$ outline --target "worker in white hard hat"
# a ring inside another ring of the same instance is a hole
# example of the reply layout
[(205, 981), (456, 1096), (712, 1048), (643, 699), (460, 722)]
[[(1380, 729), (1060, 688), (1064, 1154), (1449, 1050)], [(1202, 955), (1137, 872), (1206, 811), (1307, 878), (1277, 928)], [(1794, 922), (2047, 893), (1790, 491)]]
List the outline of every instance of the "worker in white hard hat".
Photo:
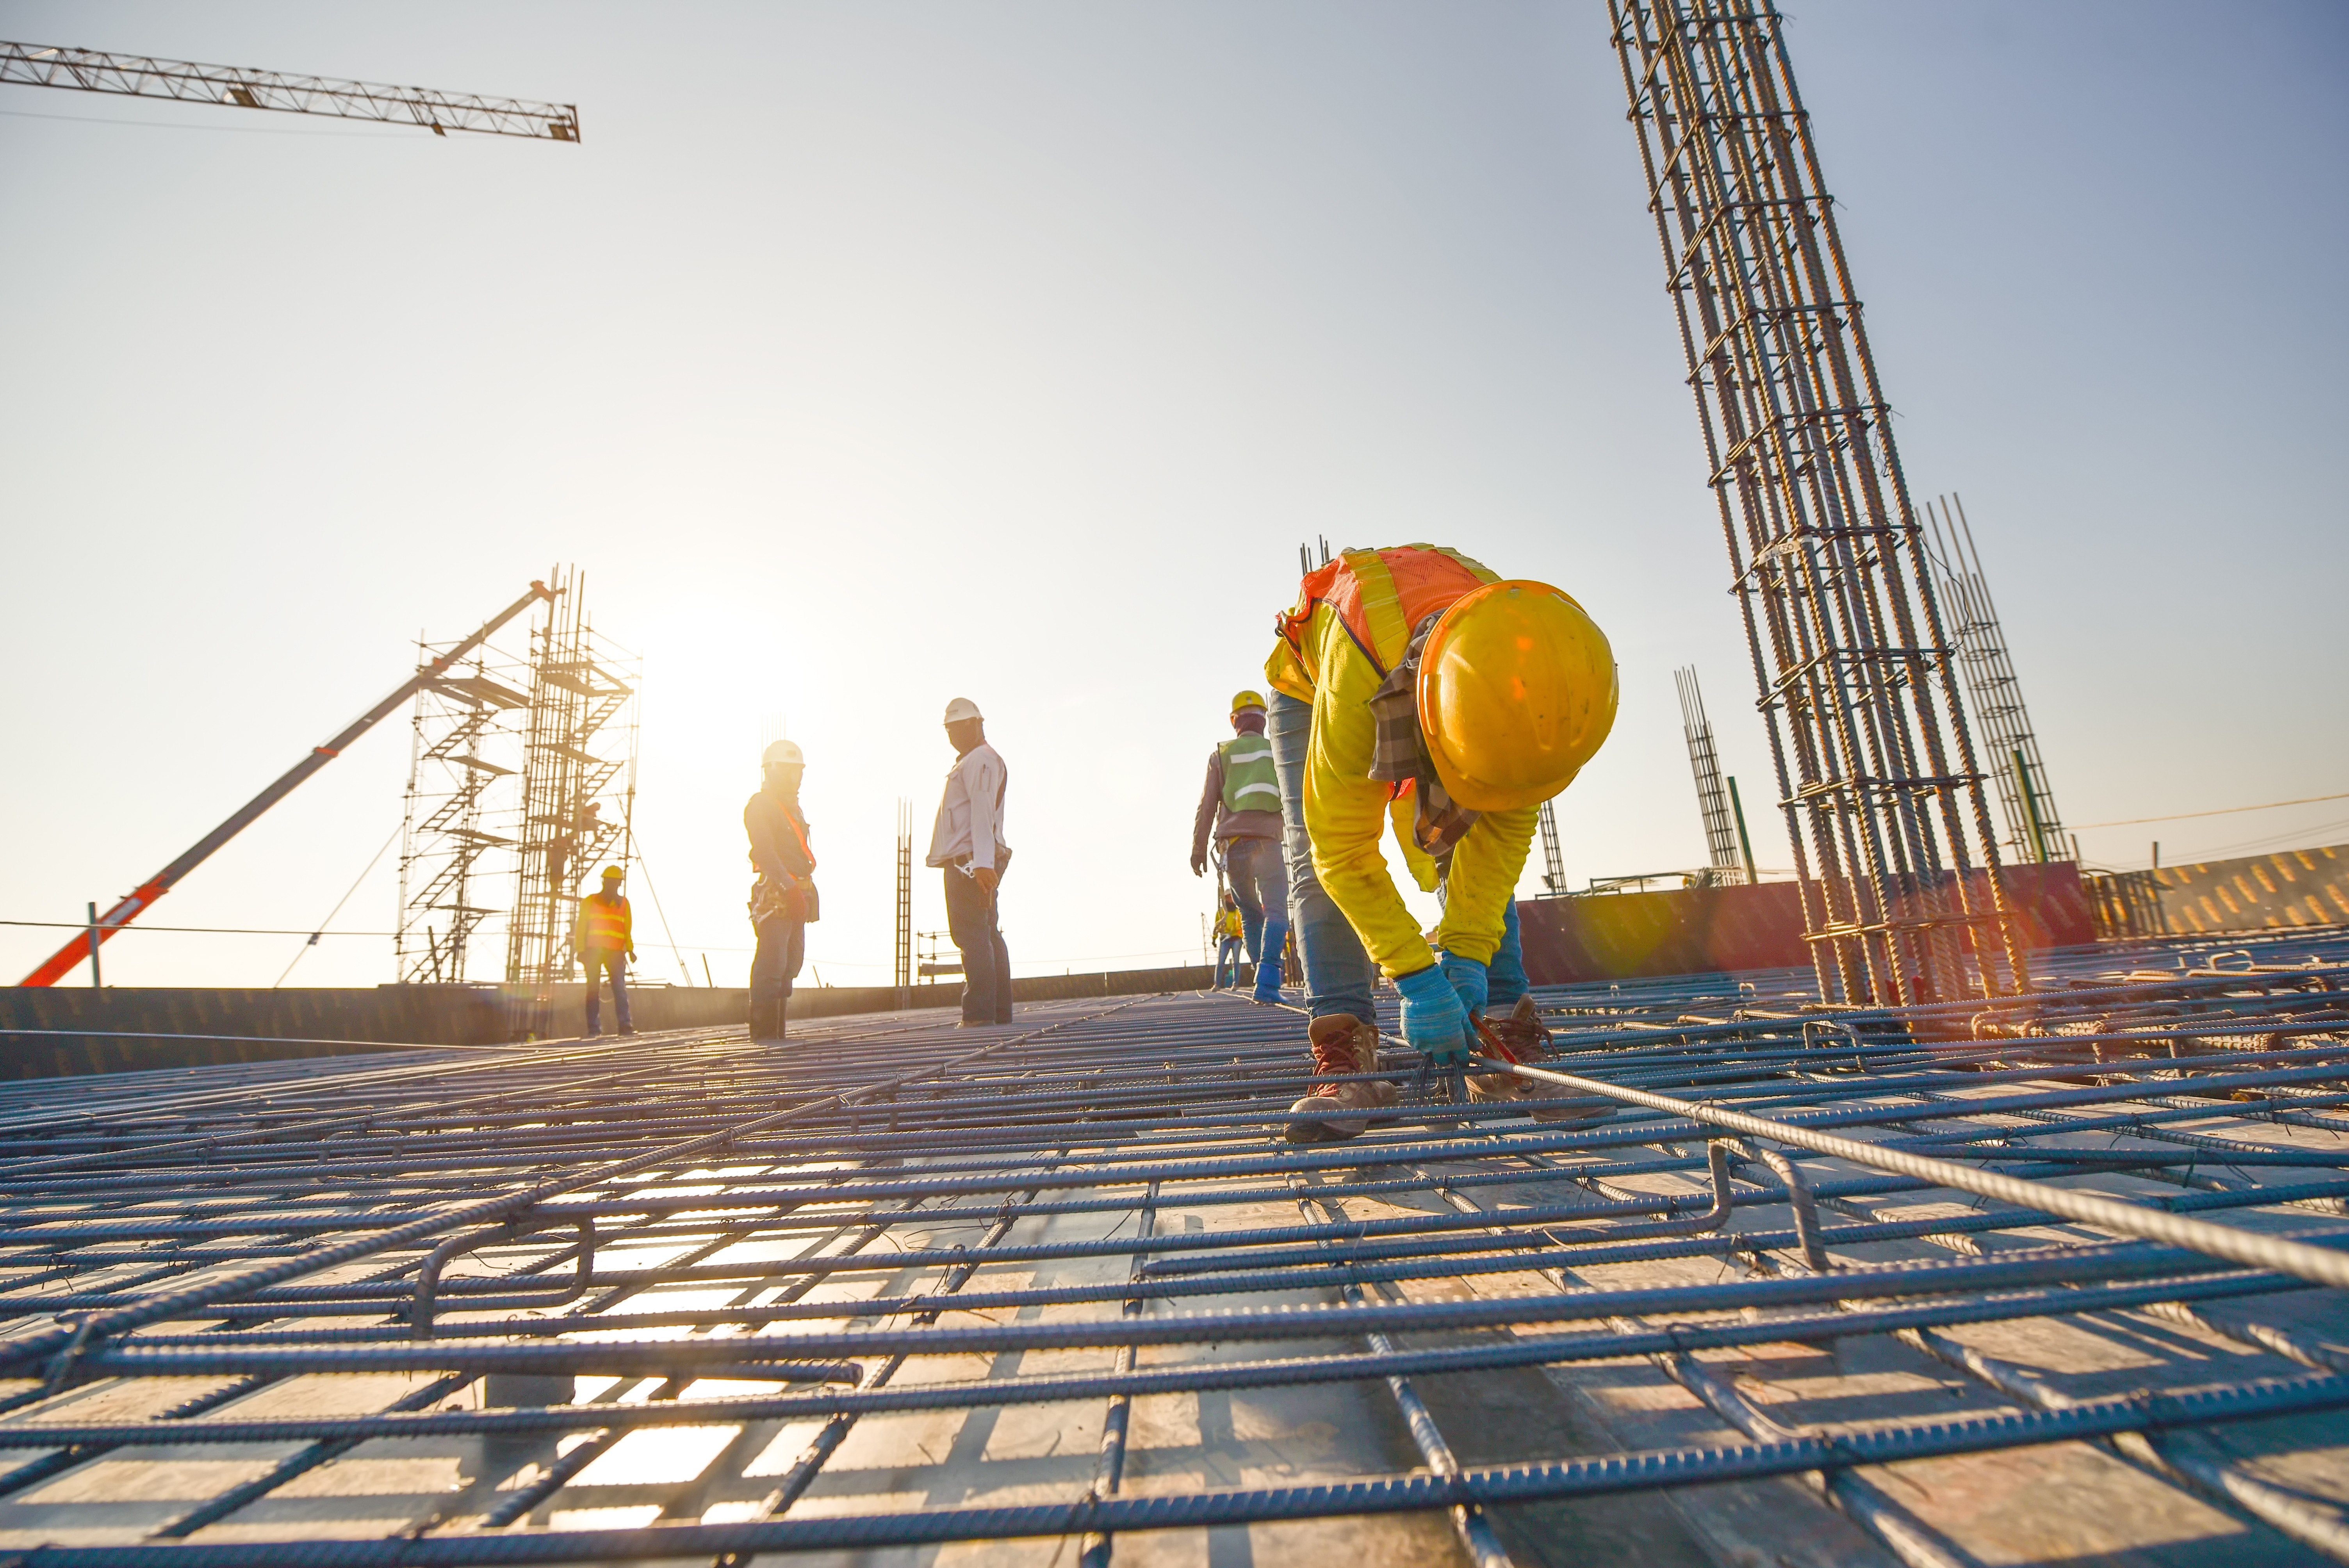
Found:
[(757, 875), (748, 907), (757, 939), (750, 985), (750, 1035), (756, 1042), (777, 1043), (786, 1037), (786, 1014), (793, 983), (804, 958), (804, 925), (819, 917), (819, 910), (808, 824), (800, 799), (805, 758), (797, 744), (782, 738), (769, 746), (762, 756), (762, 785), (745, 805), (743, 820)]
[(964, 975), (960, 1024), (968, 1028), (1011, 1022), (1012, 1002), (1008, 951), (999, 930), (998, 891), (1012, 851), (1002, 837), (1008, 771), (1002, 758), (986, 740), (983, 716), (974, 702), (957, 696), (945, 708), (945, 733), (958, 757), (947, 774), (926, 863), (943, 870), (950, 936), (962, 956)]
[(619, 891), (626, 872), (617, 865), (604, 868), (599, 891), (582, 899), (574, 923), (574, 947), (585, 972), (585, 1038), (599, 1036), (601, 992), (605, 976), (608, 975), (614, 998), (618, 1035), (635, 1035), (626, 978), (626, 965), (634, 957), (630, 903)]
[(1270, 742), (1265, 736), (1267, 704), (1255, 690), (1242, 690), (1233, 696), (1228, 721), (1234, 735), (1212, 749), (1195, 819), (1191, 864), (1195, 876), (1206, 874), (1211, 837), (1242, 922), (1245, 949), (1256, 970), (1254, 1000), (1270, 1005), (1280, 1002), (1281, 958), (1288, 927), (1286, 877), (1281, 847), (1283, 826), (1280, 793)]
[[(1284, 803), (1292, 913), (1306, 975), (1315, 1081), (1284, 1129), (1295, 1142), (1353, 1138), (1397, 1093), (1381, 1072), (1372, 983), (1381, 973), (1402, 993), (1402, 1032), (1423, 1061), (1451, 1069), (1494, 1050), (1480, 1037), (1480, 1023), (1521, 1060), (1547, 1055), (1549, 1037), (1528, 990), (1514, 898), (1543, 801), (1561, 792), (1605, 740), (1616, 714), (1617, 679), (1609, 643), (1576, 601), (1546, 583), (1506, 580), (1454, 551), (1414, 545), (1347, 552), (1306, 576), (1265, 668), (1273, 694), (1268, 724)], [(1443, 898), (1443, 917), (1429, 941), (1390, 877), (1380, 842), (1389, 825), (1418, 886)], [(1495, 1071), (1467, 1078), (1467, 1099), (1496, 1106), (1542, 1098), (1527, 1080)], [(1578, 1107), (1530, 1107), (1539, 1119), (1573, 1122), (1590, 1115)]]

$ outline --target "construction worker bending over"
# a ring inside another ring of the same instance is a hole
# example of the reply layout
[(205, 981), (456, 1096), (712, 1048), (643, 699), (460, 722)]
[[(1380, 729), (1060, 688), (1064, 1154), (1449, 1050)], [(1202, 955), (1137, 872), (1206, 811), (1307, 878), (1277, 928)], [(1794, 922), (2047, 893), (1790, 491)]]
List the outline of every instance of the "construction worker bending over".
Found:
[(631, 911), (628, 900), (618, 892), (625, 873), (619, 866), (607, 866), (602, 872), (601, 890), (582, 899), (574, 925), (574, 947), (585, 970), (585, 1037), (596, 1037), (600, 1032), (601, 985), (604, 974), (609, 974), (619, 1036), (635, 1035), (626, 980), (626, 965), (634, 959)]
[(1273, 1005), (1280, 1000), (1281, 956), (1288, 923), (1281, 841), (1283, 819), (1280, 792), (1270, 744), (1265, 737), (1266, 704), (1257, 692), (1242, 690), (1234, 696), (1229, 720), (1236, 738), (1218, 744), (1209, 756), (1205, 785), (1195, 816), (1191, 863), (1195, 875), (1204, 875), (1211, 829), (1241, 915), (1247, 957), (1257, 965), (1254, 1000)]
[(1008, 770), (1000, 756), (985, 740), (983, 715), (970, 699), (956, 698), (945, 709), (945, 728), (958, 758), (947, 775), (926, 864), (943, 869), (949, 934), (962, 958), (964, 975), (960, 1025), (968, 1027), (1010, 1023), (1013, 1014), (1008, 952), (999, 930), (997, 891), (1012, 852), (1002, 837)]
[(804, 954), (804, 926), (819, 915), (807, 822), (799, 797), (804, 771), (803, 752), (790, 740), (777, 740), (762, 753), (762, 785), (747, 803), (742, 816), (757, 875), (748, 908), (758, 943), (750, 972), (749, 1035), (755, 1041), (771, 1044), (786, 1038), (786, 1010)]
[(1244, 925), (1242, 914), (1232, 893), (1226, 891), (1220, 894), (1219, 907), (1213, 925), (1217, 945), (1213, 978), (1214, 989), (1223, 989), (1226, 985), (1225, 977), (1228, 965), (1231, 986), (1237, 988), (1239, 960), (1244, 945)]
[[(1404, 1039), (1439, 1067), (1463, 1064), (1473, 1047), (1470, 1015), (1498, 1015), (1495, 1031), (1520, 1058), (1546, 1055), (1547, 1036), (1526, 988), (1514, 898), (1543, 801), (1562, 791), (1605, 739), (1616, 711), (1616, 676), (1608, 640), (1571, 597), (1543, 583), (1505, 580), (1454, 551), (1416, 545), (1347, 553), (1307, 576), (1265, 668), (1273, 689), (1268, 723), (1284, 806), (1291, 910), (1308, 985), (1315, 1086), (1292, 1109), (1319, 1116), (1287, 1124), (1292, 1141), (1320, 1141), (1358, 1136), (1370, 1112), (1397, 1098), (1378, 1072), (1372, 963), (1402, 991)], [(1390, 819), (1417, 884), (1442, 896), (1444, 911), (1431, 946), (1388, 874), (1379, 841)], [(1473, 1102), (1526, 1099), (1531, 1085), (1506, 1073), (1469, 1078)], [(1544, 1119), (1580, 1119), (1583, 1112), (1560, 1110)]]

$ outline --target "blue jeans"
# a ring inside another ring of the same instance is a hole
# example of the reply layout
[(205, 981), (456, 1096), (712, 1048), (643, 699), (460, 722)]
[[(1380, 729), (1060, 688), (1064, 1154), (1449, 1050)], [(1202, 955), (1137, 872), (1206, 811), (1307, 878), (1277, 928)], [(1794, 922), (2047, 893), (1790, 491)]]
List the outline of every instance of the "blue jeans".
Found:
[(1226, 974), (1228, 965), (1229, 985), (1236, 987), (1238, 984), (1240, 957), (1243, 950), (1243, 938), (1227, 936), (1219, 941), (1214, 973), (1214, 984), (1216, 988), (1223, 988), (1226, 984)]
[(949, 866), (943, 871), (950, 938), (961, 954), (965, 975), (960, 1014), (966, 1024), (1009, 1024), (1012, 1016), (1012, 995), (1007, 947), (998, 926), (998, 898), (961, 870)]
[(623, 950), (592, 948), (580, 951), (579, 957), (585, 968), (586, 984), (585, 1003), (586, 1034), (596, 1035), (600, 1028), (602, 975), (608, 973), (613, 992), (618, 1029), (624, 1032), (632, 1028), (630, 1006), (626, 985), (626, 956)]
[[(1521, 932), (1516, 899), (1512, 897), (1505, 910), (1503, 936), (1488, 965), (1488, 998), (1485, 1012), (1488, 1016), (1505, 1016), (1529, 988), (1523, 965)], [(1447, 890), (1440, 884), (1438, 891), (1440, 901)]]
[(1281, 846), (1276, 841), (1262, 839), (1232, 839), (1225, 845), (1225, 866), (1229, 887), (1241, 917), (1247, 955), (1253, 964), (1264, 954), (1263, 936), (1269, 907), (1273, 923), (1287, 926)]
[(1257, 965), (1254, 995), (1260, 1001), (1279, 1001), (1283, 955), (1288, 930), (1283, 856), (1279, 843), (1270, 840), (1235, 839), (1226, 844), (1226, 870), (1241, 915), (1249, 955)]
[(1504, 1016), (1529, 988), (1523, 964), (1520, 924), (1516, 900), (1513, 895), (1506, 909), (1503, 938), (1488, 966), (1488, 1012), (1495, 1016)]
[(1303, 810), (1303, 788), (1312, 719), (1311, 707), (1277, 690), (1270, 695), (1267, 733), (1271, 741), (1283, 803), (1289, 914), (1298, 939), (1309, 995), (1309, 1014), (1315, 1018), (1340, 1014), (1375, 1023), (1374, 989), (1376, 972), (1353, 928), (1319, 884), (1313, 867)]

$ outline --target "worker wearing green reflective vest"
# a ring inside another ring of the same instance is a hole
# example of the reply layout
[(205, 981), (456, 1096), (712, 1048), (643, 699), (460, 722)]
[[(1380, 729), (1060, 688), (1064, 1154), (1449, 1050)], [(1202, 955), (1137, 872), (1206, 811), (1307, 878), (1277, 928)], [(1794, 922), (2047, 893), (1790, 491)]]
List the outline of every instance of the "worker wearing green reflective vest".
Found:
[(1218, 744), (1210, 754), (1204, 788), (1195, 815), (1191, 865), (1195, 875), (1205, 875), (1212, 839), (1242, 920), (1244, 946), (1256, 969), (1254, 1001), (1278, 1004), (1288, 924), (1286, 898), (1288, 881), (1280, 847), (1284, 829), (1278, 780), (1270, 743), (1265, 734), (1266, 703), (1257, 692), (1244, 689), (1233, 697), (1229, 720), (1235, 738)]

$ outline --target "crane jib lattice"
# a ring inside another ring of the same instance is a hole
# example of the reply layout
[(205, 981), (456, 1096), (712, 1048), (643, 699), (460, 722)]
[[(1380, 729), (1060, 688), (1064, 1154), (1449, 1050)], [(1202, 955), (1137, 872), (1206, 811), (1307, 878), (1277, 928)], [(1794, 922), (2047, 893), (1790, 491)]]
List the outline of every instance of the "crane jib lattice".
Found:
[(578, 110), (574, 105), (440, 92), (435, 90), (23, 43), (0, 42), (0, 82), (411, 125), (440, 134), (461, 131), (573, 142), (581, 140)]

